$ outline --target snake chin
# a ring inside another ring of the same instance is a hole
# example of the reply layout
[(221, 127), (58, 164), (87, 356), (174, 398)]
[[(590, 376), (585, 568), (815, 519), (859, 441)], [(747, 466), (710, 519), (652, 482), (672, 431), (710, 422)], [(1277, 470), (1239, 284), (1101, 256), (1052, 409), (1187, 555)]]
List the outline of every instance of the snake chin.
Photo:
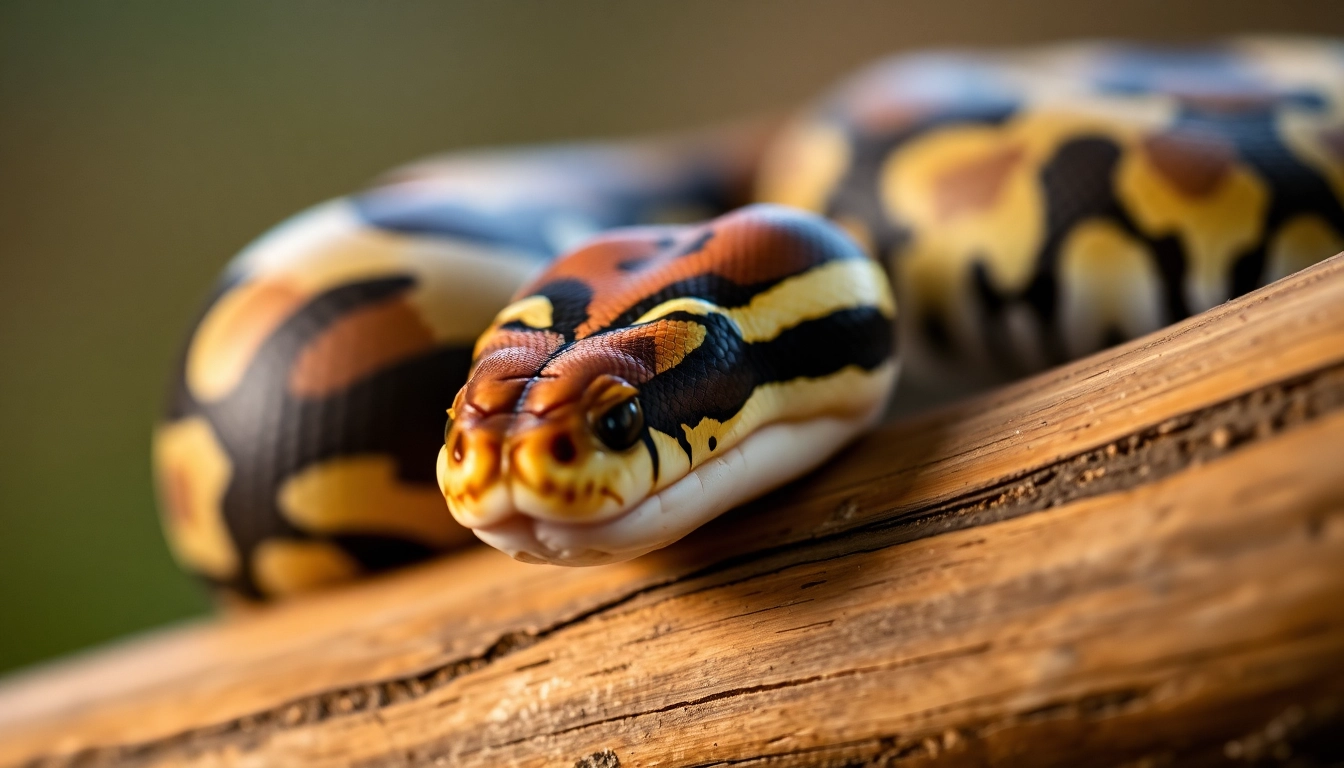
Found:
[(881, 401), (861, 413), (847, 417), (824, 416), (797, 422), (779, 422), (763, 427), (729, 451), (702, 464), (681, 479), (645, 500), (619, 517), (597, 523), (570, 523), (541, 520), (516, 512), (494, 524), (474, 529), (477, 538), (522, 562), (574, 566), (591, 566), (625, 561), (672, 544), (715, 517), (817, 467), (880, 419), (886, 403)]

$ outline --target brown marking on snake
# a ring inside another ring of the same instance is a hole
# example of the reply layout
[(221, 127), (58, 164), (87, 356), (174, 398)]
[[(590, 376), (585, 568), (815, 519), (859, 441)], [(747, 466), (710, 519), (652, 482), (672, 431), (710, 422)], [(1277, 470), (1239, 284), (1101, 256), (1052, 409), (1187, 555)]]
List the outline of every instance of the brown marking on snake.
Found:
[[(665, 231), (651, 230), (627, 232), (599, 238), (554, 265), (543, 278), (547, 282), (566, 278), (580, 280), (592, 287), (594, 298), (588, 309), (589, 318), (576, 328), (576, 337), (581, 339), (605, 328), (638, 301), (676, 283), (703, 275), (716, 275), (742, 285), (758, 284), (800, 273), (816, 265), (817, 252), (794, 230), (767, 217), (747, 212), (727, 215), (708, 225), (681, 229), (669, 245)], [(622, 270), (620, 266), (640, 259), (640, 269), (633, 271)], [(526, 296), (541, 285), (535, 282), (517, 295)], [(771, 258), (759, 258), (761, 253), (769, 253)]]
[(243, 284), (221, 298), (203, 320), (195, 337), (188, 368), (188, 378), (194, 395), (204, 401), (224, 398), (242, 378), (257, 351), (266, 340), (306, 299), (304, 292), (285, 282), (274, 280), (261, 280)]
[(515, 348), (529, 349), (544, 357), (554, 353), (564, 342), (563, 336), (556, 332), (540, 329), (497, 328), (483, 337), (476, 353), (477, 359), (484, 359), (503, 350)]
[(505, 415), (511, 412), (527, 387), (550, 356), (539, 346), (502, 348), (478, 360), (467, 383), (458, 395), (454, 408), (460, 420), (469, 409), (481, 417), (497, 414)]
[(948, 221), (964, 214), (979, 212), (991, 208), (997, 200), (1010, 173), (1025, 158), (1025, 150), (1021, 146), (1014, 145), (997, 150), (977, 159), (952, 168), (942, 173), (934, 180), (932, 192), (938, 219)]
[[(582, 400), (598, 377), (605, 375), (616, 376), (637, 387), (657, 374), (673, 368), (702, 343), (705, 337), (703, 326), (693, 321), (661, 319), (656, 321), (605, 333), (577, 341), (535, 371), (535, 380), (525, 389), (515, 389), (521, 401), (513, 408), (516, 412), (545, 416), (561, 406)], [(479, 370), (473, 377), (471, 389), (486, 383), (476, 381), (491, 374)], [(500, 380), (494, 391), (499, 392), (509, 382)]]
[(161, 484), (164, 508), (175, 523), (188, 526), (196, 515), (191, 502), (191, 477), (190, 472), (179, 464), (164, 468)]
[(355, 310), (337, 320), (301, 352), (291, 370), (288, 384), (291, 392), (299, 397), (322, 397), (341, 390), (356, 381), (400, 361), (428, 351), (434, 346), (433, 333), (410, 304), (399, 298)]
[(874, 96), (860, 95), (853, 106), (852, 119), (856, 127), (868, 133), (879, 134), (904, 130), (937, 112), (939, 104), (910, 100), (893, 100), (889, 94), (877, 94)]
[(1213, 193), (1231, 171), (1236, 158), (1235, 149), (1227, 139), (1217, 135), (1186, 130), (1174, 130), (1147, 137), (1142, 144), (1142, 149), (1157, 172), (1183, 194), (1193, 199), (1203, 198)]
[(1344, 124), (1323, 130), (1319, 133), (1321, 142), (1329, 151), (1336, 160), (1344, 162)]
[(616, 331), (577, 341), (545, 365), (517, 409), (541, 417), (561, 406), (581, 400), (593, 381), (604, 374), (617, 376), (636, 387), (654, 377), (658, 363), (658, 337), (670, 323), (658, 322)]

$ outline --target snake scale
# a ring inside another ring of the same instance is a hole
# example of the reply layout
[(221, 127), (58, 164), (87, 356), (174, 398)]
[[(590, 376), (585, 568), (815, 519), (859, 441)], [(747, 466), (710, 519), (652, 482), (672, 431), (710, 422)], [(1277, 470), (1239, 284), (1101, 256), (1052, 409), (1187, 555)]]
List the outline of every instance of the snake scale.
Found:
[(223, 591), (255, 599), (285, 596), (426, 558), (477, 537), (523, 561), (585, 565), (629, 558), (675, 541), (706, 520), (811, 470), (881, 418), (897, 380), (936, 386), (1016, 377), (1133, 338), (1228, 300), (1344, 249), (1344, 44), (1326, 40), (1249, 38), (1184, 48), (1084, 43), (1006, 52), (929, 52), (882, 60), (847, 80), (777, 130), (714, 130), (679, 137), (454, 153), (396, 170), (362, 192), (317, 206), (265, 234), (230, 262), (191, 333), (153, 444), (166, 537), (181, 564)]

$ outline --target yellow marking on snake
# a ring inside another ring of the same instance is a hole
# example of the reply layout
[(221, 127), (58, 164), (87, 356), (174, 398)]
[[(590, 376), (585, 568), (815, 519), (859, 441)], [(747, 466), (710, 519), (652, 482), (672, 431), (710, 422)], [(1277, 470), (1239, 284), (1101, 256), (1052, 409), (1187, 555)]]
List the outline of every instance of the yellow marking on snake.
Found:
[[(912, 236), (891, 268), (897, 273), (906, 316), (939, 318), (955, 347), (987, 366), (990, 361), (979, 324), (972, 276), (976, 263), (982, 264), (992, 285), (1002, 294), (1012, 295), (1025, 289), (1035, 272), (1046, 225), (1046, 196), (1039, 170), (1065, 142), (1087, 135), (1115, 142), (1125, 155), (1146, 133), (1168, 124), (1174, 112), (1168, 100), (1134, 100), (1126, 110), (1099, 100), (1045, 91), (1046, 102), (997, 126), (981, 125), (950, 126), (909, 141), (886, 159), (879, 177), (879, 197), (891, 219), (907, 224)], [(901, 333), (906, 354), (932, 371), (937, 357), (925, 349), (925, 340), (908, 325)]]
[(327, 535), (369, 533), (400, 536), (435, 546), (444, 546), (469, 539), (465, 531), (452, 520), (442, 493), (436, 486), (413, 486), (397, 480), (395, 458), (388, 456), (361, 456), (334, 459), (312, 466), (290, 477), (280, 489), (277, 503), (284, 517), (303, 531)]
[(224, 497), (231, 477), (231, 465), (210, 424), (203, 418), (193, 417), (162, 426), (156, 430), (153, 447), (155, 465), (159, 468), (159, 477), (162, 515), (170, 547), (177, 561), (189, 569), (219, 580), (227, 580), (236, 575), (239, 568), (239, 558), (222, 513)]
[[(1066, 141), (1083, 134), (1109, 138), (1123, 145), (1136, 140), (1144, 124), (1159, 119), (1161, 114), (1146, 115), (1140, 110), (1119, 124), (1101, 108), (1089, 114), (1082, 104), (1072, 108), (1060, 105), (1057, 111), (1031, 111), (1017, 116), (1002, 126), (953, 126), (912, 141), (886, 160), (880, 178), (882, 200), (893, 219), (911, 223), (914, 239), (901, 258), (934, 281), (925, 288), (940, 293), (955, 293), (974, 260), (982, 260), (996, 288), (1006, 293), (1022, 290), (1033, 275), (1045, 225), (1045, 194), (1038, 175), (1041, 165)], [(955, 303), (967, 303), (959, 296)]]
[(1070, 355), (1080, 355), (1102, 346), (1106, 332), (1112, 329), (1119, 330), (1129, 337), (1136, 337), (1162, 326), (1166, 323), (1161, 302), (1161, 277), (1146, 246), (1110, 221), (1095, 218), (1082, 223), (1069, 233), (1061, 247), (1060, 263), (1062, 328)]
[(691, 469), (690, 461), (686, 453), (674, 437), (654, 428), (649, 428), (650, 437), (658, 456), (660, 470), (658, 480), (654, 488), (655, 492), (668, 486), (684, 477)]
[(487, 247), (459, 239), (415, 237), (368, 227), (348, 202), (338, 201), (321, 205), (277, 227), (241, 253), (234, 267), (239, 273), (255, 277), (268, 275), (288, 282), (310, 297), (337, 286), (395, 276), (412, 275), (416, 283), (405, 295), (440, 342), (464, 344), (473, 343), (495, 315), (537, 266), (535, 258), (496, 246)]
[[(876, 399), (883, 398), (890, 383), (890, 375), (895, 363), (889, 362), (870, 371), (854, 366), (847, 366), (828, 376), (815, 378), (800, 378), (782, 382), (773, 382), (757, 386), (741, 409), (725, 422), (704, 416), (696, 425), (681, 425), (683, 436), (691, 448), (690, 468), (696, 468), (712, 457), (723, 453), (763, 426), (773, 423), (806, 420), (822, 416), (846, 417), (854, 415), (849, 408), (865, 409)], [(716, 442), (712, 450), (708, 444), (712, 437)]]
[(733, 321), (745, 342), (756, 343), (770, 341), (786, 330), (807, 321), (823, 318), (837, 311), (874, 306), (886, 317), (895, 318), (896, 308), (885, 271), (876, 262), (865, 259), (851, 259), (827, 263), (787, 279), (753, 297), (747, 305), (734, 308), (723, 308), (702, 299), (682, 297), (663, 302), (641, 316), (635, 324), (650, 322), (677, 311), (701, 315), (719, 314)]
[(757, 199), (766, 202), (773, 202), (819, 213), (823, 212), (830, 194), (851, 162), (851, 147), (848, 139), (839, 127), (805, 120), (796, 122), (789, 127), (764, 159), (757, 188)]
[(532, 329), (549, 329), (553, 324), (553, 305), (547, 296), (536, 295), (526, 297), (508, 305), (495, 316), (486, 330), (480, 334), (473, 347), (473, 358), (478, 358), (483, 347), (490, 342), (491, 332), (510, 322), (519, 322)]
[(493, 325), (498, 326), (509, 322), (518, 321), (531, 328), (538, 329), (550, 328), (553, 324), (553, 306), (551, 300), (545, 296), (538, 295), (527, 297), (513, 303), (498, 314)]
[[(514, 445), (518, 448), (510, 453), (512, 460), (509, 487), (514, 505), (520, 510), (538, 517), (576, 521), (587, 521), (609, 519), (643, 496), (653, 485), (653, 465), (647, 451), (636, 448), (633, 456), (611, 451), (595, 451), (589, 461), (575, 466), (562, 466), (552, 461), (543, 446), (519, 440)], [(557, 497), (567, 501), (563, 506), (555, 503)]]
[(786, 279), (770, 289), (757, 295), (744, 307), (731, 309), (727, 313), (740, 327), (747, 342), (756, 343), (772, 340), (782, 332), (806, 321), (820, 319), (838, 311), (875, 306), (886, 318), (895, 318), (896, 309), (886, 273), (878, 263), (865, 259), (852, 259), (827, 263), (799, 275)]
[(1116, 170), (1115, 192), (1145, 233), (1155, 238), (1176, 234), (1184, 246), (1188, 268), (1184, 291), (1192, 313), (1202, 311), (1229, 299), (1231, 266), (1239, 255), (1259, 240), (1269, 194), (1262, 182), (1247, 167), (1234, 163), (1211, 190), (1196, 197), (1181, 191), (1155, 169), (1149, 152), (1131, 150), (1124, 153)]
[(707, 330), (703, 324), (693, 322), (668, 321), (665, 325), (665, 331), (657, 335), (658, 350), (655, 374), (661, 374), (679, 365), (691, 352), (700, 347), (707, 335)]
[(1277, 121), (1276, 128), (1279, 135), (1296, 156), (1325, 178), (1338, 199), (1344, 200), (1344, 157), (1336, 143), (1344, 140), (1344, 107), (1336, 107), (1334, 113), (1290, 112), (1282, 115)]
[(188, 348), (185, 376), (189, 388), (195, 397), (203, 401), (216, 401), (225, 397), (238, 385), (261, 345), (306, 299), (305, 290), (287, 281), (274, 279), (252, 281), (238, 287), (221, 297), (202, 320)]
[(259, 543), (253, 553), (251, 569), (253, 580), (264, 594), (274, 597), (287, 596), (309, 591), (322, 586), (350, 580), (362, 572), (357, 562), (334, 545), (325, 542), (282, 539), (268, 539)]
[(1272, 237), (1268, 250), (1268, 257), (1265, 269), (1264, 283), (1276, 280), (1305, 268), (1319, 261), (1321, 254), (1344, 252), (1344, 236), (1337, 232), (1321, 217), (1315, 214), (1303, 214), (1286, 221)]
[(638, 325), (652, 322), (674, 313), (681, 312), (703, 316), (714, 314), (730, 317), (729, 311), (707, 300), (693, 297), (679, 297), (664, 302), (654, 307), (636, 319), (632, 325)]

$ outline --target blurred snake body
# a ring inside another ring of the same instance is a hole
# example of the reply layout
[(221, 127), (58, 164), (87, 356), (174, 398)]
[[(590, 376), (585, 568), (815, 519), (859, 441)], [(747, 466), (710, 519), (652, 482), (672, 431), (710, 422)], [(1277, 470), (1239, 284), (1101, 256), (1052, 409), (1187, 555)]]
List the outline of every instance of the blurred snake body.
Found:
[(1344, 250), (1344, 45), (1332, 41), (1249, 39), (1183, 49), (1091, 44), (1003, 53), (938, 52), (893, 58), (862, 71), (777, 131), (723, 130), (676, 138), (458, 153), (397, 170), (363, 192), (310, 209), (265, 235), (231, 262), (191, 333), (153, 446), (168, 542), (182, 565), (217, 587), (252, 599), (285, 596), (416, 561), (477, 537), (523, 561), (583, 565), (624, 560), (676, 541), (706, 521), (813, 469), (881, 418), (897, 380), (939, 388), (1020, 376), (1155, 330)]

